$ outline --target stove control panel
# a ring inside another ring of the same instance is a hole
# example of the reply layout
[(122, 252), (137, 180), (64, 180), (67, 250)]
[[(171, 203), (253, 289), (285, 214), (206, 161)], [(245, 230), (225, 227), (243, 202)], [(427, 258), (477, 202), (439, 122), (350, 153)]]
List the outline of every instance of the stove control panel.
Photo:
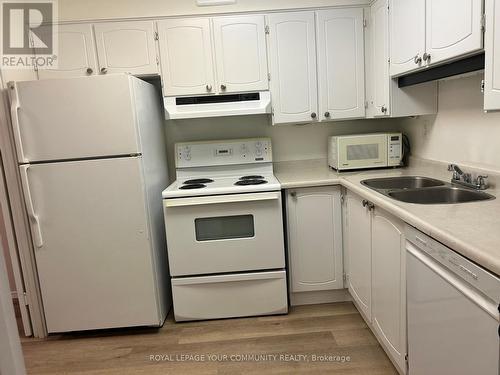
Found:
[(181, 168), (239, 164), (268, 163), (272, 162), (272, 152), (271, 139), (267, 138), (253, 138), (251, 139), (199, 142), (181, 143), (175, 144), (176, 156), (176, 167)]

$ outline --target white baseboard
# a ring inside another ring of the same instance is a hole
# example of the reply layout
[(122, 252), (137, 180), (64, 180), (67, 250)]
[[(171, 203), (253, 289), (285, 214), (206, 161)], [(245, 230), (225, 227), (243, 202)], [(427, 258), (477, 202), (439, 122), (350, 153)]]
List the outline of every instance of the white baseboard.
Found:
[(350, 301), (352, 300), (349, 294), (347, 289), (340, 289), (336, 290), (318, 291), (310, 292), (306, 292), (290, 293), (290, 304), (293, 306), (315, 304), (329, 303)]

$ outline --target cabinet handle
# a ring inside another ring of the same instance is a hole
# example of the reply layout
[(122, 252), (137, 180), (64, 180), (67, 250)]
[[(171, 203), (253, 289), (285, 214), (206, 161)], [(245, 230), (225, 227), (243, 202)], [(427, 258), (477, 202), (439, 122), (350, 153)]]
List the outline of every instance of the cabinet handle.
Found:
[(206, 86), (206, 90), (209, 92), (213, 91), (212, 90), (212, 85), (207, 84)]
[(423, 56), (423, 60), (426, 61), (430, 62), (431, 56), (429, 53), (424, 53)]
[(414, 63), (418, 65), (419, 64), (421, 64), (422, 60), (422, 58), (417, 54), (414, 58)]
[(311, 113), (311, 118), (315, 119), (317, 116), (318, 115), (314, 112)]
[(387, 114), (387, 107), (383, 106), (381, 108), (381, 112), (385, 114), (386, 112)]
[(363, 199), (362, 203), (363, 207), (367, 207), (370, 211), (374, 209), (375, 207), (375, 205), (367, 200), (365, 199)]
[(291, 197), (296, 198), (297, 195), (295, 191), (292, 191), (290, 194)]
[(324, 116), (327, 118), (331, 117), (330, 116), (330, 111), (329, 113), (328, 111), (324, 113)]
[(221, 84), (220, 88), (222, 89), (220, 90), (224, 90), (223, 91), (227, 89), (225, 88), (227, 88), (225, 84)]
[(93, 74), (93, 69), (89, 67), (86, 69), (86, 74), (89, 75)]
[(108, 70), (106, 70), (108, 69), (104, 67), (100, 69), (101, 74), (106, 74)]

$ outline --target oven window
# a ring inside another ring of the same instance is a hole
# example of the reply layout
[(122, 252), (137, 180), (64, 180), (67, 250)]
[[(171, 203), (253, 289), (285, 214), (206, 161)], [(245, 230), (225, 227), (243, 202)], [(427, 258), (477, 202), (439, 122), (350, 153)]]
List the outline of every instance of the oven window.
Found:
[(247, 238), (254, 237), (255, 232), (254, 229), (254, 219), (253, 215), (238, 215), (236, 216), (226, 216), (195, 219), (196, 240), (199, 241), (220, 240), (240, 238)]
[(348, 145), (347, 148), (347, 160), (352, 161), (356, 160), (379, 159), (379, 144), (370, 144)]

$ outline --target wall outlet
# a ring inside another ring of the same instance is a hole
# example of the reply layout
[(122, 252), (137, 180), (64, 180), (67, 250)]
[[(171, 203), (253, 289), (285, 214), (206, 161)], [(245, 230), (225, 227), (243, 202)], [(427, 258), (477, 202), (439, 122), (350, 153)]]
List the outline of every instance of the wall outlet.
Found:
[(422, 133), (423, 138), (426, 139), (428, 138), (430, 131), (430, 129), (431, 125), (429, 120), (427, 119), (425, 119), (423, 124)]

